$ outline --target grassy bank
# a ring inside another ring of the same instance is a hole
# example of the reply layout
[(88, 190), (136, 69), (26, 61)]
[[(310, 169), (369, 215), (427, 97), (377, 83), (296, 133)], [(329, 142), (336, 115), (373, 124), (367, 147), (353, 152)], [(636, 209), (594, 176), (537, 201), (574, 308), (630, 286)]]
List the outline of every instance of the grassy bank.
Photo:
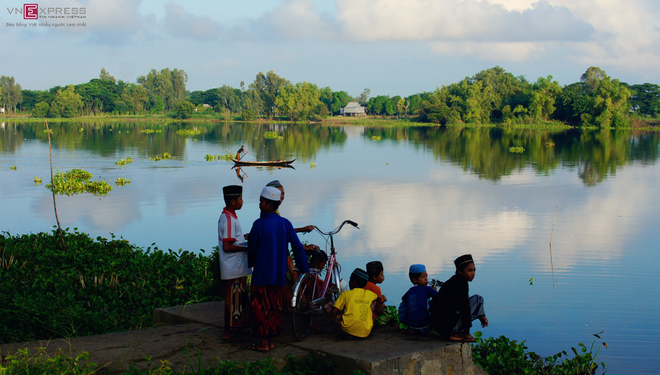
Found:
[(4, 231), (0, 237), (0, 342), (4, 343), (81, 336), (145, 328), (151, 326), (153, 309), (181, 305), (193, 301), (214, 299), (219, 286), (213, 280), (219, 280), (217, 262), (209, 255), (186, 252), (160, 251), (157, 247), (139, 248), (122, 239), (91, 238), (87, 234), (67, 230), (64, 234), (65, 250), (56, 232), (12, 236)]

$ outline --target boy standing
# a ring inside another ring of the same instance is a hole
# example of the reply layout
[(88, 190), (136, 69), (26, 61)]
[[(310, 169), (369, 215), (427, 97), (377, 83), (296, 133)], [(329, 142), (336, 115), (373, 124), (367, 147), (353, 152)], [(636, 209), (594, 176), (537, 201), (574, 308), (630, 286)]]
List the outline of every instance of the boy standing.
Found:
[(247, 291), (247, 278), (252, 272), (247, 263), (247, 249), (243, 232), (237, 217), (236, 211), (241, 209), (243, 205), (242, 192), (242, 186), (231, 185), (223, 187), (224, 200), (226, 205), (218, 221), (219, 258), (221, 275), (221, 279), (224, 280), (225, 294), (225, 308), (223, 340), (238, 340), (237, 332), (249, 328), (249, 303)]
[(262, 190), (259, 205), (261, 215), (259, 219), (255, 221), (249, 234), (248, 249), (248, 266), (253, 267), (251, 298), (253, 334), (261, 340), (249, 346), (250, 349), (262, 352), (266, 352), (275, 347), (271, 339), (280, 332), (282, 320), (282, 289), (285, 285), (286, 277), (288, 250), (288, 246), (290, 242), (298, 269), (303, 273), (308, 271), (308, 265), (305, 252), (290, 221), (280, 216), (276, 213), (280, 203), (281, 193), (277, 188), (267, 186)]
[(379, 298), (374, 292), (363, 289), (366, 285), (368, 280), (368, 275), (363, 269), (356, 268), (351, 275), (349, 285), (351, 289), (341, 293), (335, 302), (330, 312), (333, 316), (341, 315), (341, 327), (346, 338), (365, 338), (369, 336), (373, 327), (372, 307), (372, 303)]
[(429, 299), (436, 296), (437, 291), (428, 285), (428, 276), (424, 264), (415, 264), (410, 266), (409, 271), (409, 277), (411, 281), (415, 286), (411, 287), (402, 298), (400, 316), (401, 321), (407, 325), (409, 330), (415, 333), (427, 334), (431, 332), (429, 310)]
[(459, 257), (454, 261), (456, 268), (456, 273), (442, 285), (440, 290), (431, 302), (431, 322), (434, 329), (440, 334), (452, 341), (471, 342), (476, 341), (470, 333), (471, 321), (479, 318), (482, 327), (487, 327), (489, 323), (485, 315), (483, 298), (478, 295), (469, 296), (469, 288), (468, 283), (474, 279), (476, 270), (472, 255), (467, 254)]

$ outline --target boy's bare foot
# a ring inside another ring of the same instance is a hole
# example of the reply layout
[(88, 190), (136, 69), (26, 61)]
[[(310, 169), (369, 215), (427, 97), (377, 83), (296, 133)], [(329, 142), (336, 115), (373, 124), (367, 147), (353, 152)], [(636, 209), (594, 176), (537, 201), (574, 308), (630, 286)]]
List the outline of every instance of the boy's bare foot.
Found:
[(474, 337), (472, 335), (468, 334), (467, 333), (464, 337), (464, 342), (474, 342), (476, 341)]
[(449, 337), (450, 342), (451, 341), (458, 342), (463, 342), (464, 340), (464, 336), (462, 334), (458, 334), (458, 333)]
[(255, 343), (248, 345), (248, 349), (260, 352), (267, 352), (275, 346), (268, 340), (263, 339)]

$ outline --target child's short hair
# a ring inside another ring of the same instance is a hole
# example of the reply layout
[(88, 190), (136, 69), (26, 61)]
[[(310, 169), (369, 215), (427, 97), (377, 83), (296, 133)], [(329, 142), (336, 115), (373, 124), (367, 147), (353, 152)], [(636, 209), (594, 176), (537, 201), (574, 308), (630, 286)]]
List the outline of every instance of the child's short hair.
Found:
[(473, 262), (473, 258), (472, 258), (471, 254), (466, 254), (459, 257), (454, 261), (456, 268), (457, 271), (462, 271), (466, 268), (469, 263)]
[(310, 267), (315, 268), (321, 268), (322, 265), (328, 261), (328, 258), (326, 253), (322, 250), (315, 250), (311, 252), (310, 253), (310, 259), (309, 263)]
[(224, 186), (223, 189), (223, 197), (226, 205), (230, 205), (232, 200), (237, 200), (242, 194), (243, 187), (239, 185), (230, 185), (228, 186)]
[(368, 278), (368, 274), (363, 270), (359, 268), (356, 268), (353, 272), (350, 277), (350, 281), (355, 283), (356, 287), (360, 288), (364, 288), (367, 284)]
[(414, 264), (410, 266), (409, 271), (409, 275), (410, 281), (414, 283), (414, 278), (419, 278), (423, 272), (426, 272), (426, 268), (425, 265), (421, 264)]
[(383, 273), (384, 269), (382, 263), (379, 261), (373, 261), (366, 264), (366, 269), (369, 279), (369, 281), (373, 281), (373, 278), (379, 276), (382, 271)]
[(274, 210), (277, 210), (279, 207), (281, 203), (281, 201), (276, 201), (272, 200), (262, 197), (261, 198), (265, 200), (264, 201), (272, 206)]

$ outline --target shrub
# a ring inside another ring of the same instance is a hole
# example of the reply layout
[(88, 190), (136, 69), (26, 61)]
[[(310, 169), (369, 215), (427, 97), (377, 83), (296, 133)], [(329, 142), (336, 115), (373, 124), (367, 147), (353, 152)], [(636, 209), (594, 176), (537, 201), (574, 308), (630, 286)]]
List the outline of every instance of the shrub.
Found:
[(4, 291), (0, 295), (0, 343), (5, 343), (97, 334), (145, 328), (151, 326), (153, 309), (185, 304), (190, 301), (213, 298), (208, 297), (212, 281), (208, 270), (210, 257), (185, 251), (160, 251), (157, 247), (144, 249), (130, 244), (122, 239), (91, 238), (86, 234), (77, 232), (74, 227), (74, 232), (65, 229), (66, 250), (61, 250), (61, 243), (57, 232), (13, 236), (4, 231), (0, 237), (0, 288)]

